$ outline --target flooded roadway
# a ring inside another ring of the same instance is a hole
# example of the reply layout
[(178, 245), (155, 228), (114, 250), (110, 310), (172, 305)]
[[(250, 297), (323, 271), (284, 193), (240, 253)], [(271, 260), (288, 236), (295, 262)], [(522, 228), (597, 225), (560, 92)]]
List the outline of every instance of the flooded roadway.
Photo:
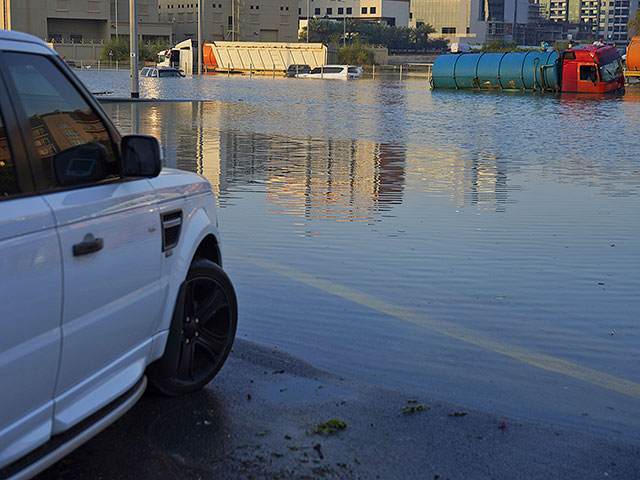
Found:
[[(225, 264), (238, 290), (240, 309), (239, 335), (280, 348), (333, 373), (512, 416), (566, 426), (640, 443), (640, 295), (640, 163), (637, 135), (640, 130), (640, 92), (631, 90), (623, 97), (586, 97), (524, 94), (429, 91), (424, 80), (365, 80), (346, 82), (216, 76), (199, 78), (141, 80), (141, 96), (201, 99), (205, 102), (109, 104), (105, 107), (121, 131), (153, 134), (162, 140), (167, 165), (204, 173), (218, 195)], [(112, 90), (126, 97), (129, 80), (126, 72), (80, 72), (91, 91)]]

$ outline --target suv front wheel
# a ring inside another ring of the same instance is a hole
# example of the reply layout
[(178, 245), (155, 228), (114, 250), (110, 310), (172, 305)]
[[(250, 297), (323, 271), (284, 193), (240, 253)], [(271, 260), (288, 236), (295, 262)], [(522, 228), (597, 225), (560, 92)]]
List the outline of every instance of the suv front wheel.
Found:
[[(233, 286), (228, 276), (217, 264), (205, 259), (195, 259), (191, 265), (184, 284), (183, 300), (178, 302), (176, 306), (178, 310), (174, 316), (174, 322), (179, 322), (180, 331), (175, 324), (174, 329), (179, 335), (179, 348), (176, 371), (168, 377), (156, 378), (151, 374), (150, 387), (160, 393), (172, 396), (196, 391), (211, 381), (223, 365), (231, 349), (235, 335), (237, 323), (237, 301)], [(168, 347), (165, 355), (175, 355)]]

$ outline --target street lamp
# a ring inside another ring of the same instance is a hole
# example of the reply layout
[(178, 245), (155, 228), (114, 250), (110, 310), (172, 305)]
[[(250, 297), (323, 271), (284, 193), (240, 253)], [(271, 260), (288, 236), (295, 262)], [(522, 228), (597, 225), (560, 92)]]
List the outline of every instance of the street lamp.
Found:
[(341, 8), (343, 8), (343, 46), (346, 46), (346, 3), (344, 0), (338, 0), (338, 2), (343, 3), (345, 6)]
[(309, 31), (310, 27), (309, 23), (310, 15), (310, 0), (307, 0), (307, 38), (306, 40), (308, 44), (309, 42)]

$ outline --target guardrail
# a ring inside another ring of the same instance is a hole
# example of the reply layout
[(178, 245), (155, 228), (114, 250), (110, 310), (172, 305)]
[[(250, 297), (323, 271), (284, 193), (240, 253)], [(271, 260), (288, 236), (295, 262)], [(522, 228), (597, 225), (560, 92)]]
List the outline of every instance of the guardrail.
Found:
[[(364, 73), (364, 77), (379, 78), (398, 78), (401, 80), (408, 78), (420, 78), (431, 79), (433, 63), (407, 63), (399, 65), (376, 65), (363, 67)], [(123, 62), (115, 61), (107, 62), (101, 61), (75, 60), (66, 58), (65, 61), (71, 68), (100, 70), (121, 71), (130, 71), (130, 66), (129, 62)], [(226, 71), (218, 71), (215, 73), (228, 75), (235, 74), (241, 74), (269, 76), (282, 76), (283, 72), (278, 69), (273, 68), (273, 71), (256, 71), (251, 64), (249, 70), (245, 72), (241, 71), (235, 71), (230, 69)]]

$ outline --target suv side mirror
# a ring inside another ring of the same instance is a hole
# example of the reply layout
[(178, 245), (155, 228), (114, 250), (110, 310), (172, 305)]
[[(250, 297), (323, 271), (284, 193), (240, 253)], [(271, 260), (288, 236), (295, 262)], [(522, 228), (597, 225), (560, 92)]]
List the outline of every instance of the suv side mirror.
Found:
[(121, 144), (122, 172), (124, 176), (133, 177), (154, 177), (158, 175), (162, 167), (162, 158), (160, 145), (157, 139), (153, 136), (138, 134), (133, 134), (122, 137)]

